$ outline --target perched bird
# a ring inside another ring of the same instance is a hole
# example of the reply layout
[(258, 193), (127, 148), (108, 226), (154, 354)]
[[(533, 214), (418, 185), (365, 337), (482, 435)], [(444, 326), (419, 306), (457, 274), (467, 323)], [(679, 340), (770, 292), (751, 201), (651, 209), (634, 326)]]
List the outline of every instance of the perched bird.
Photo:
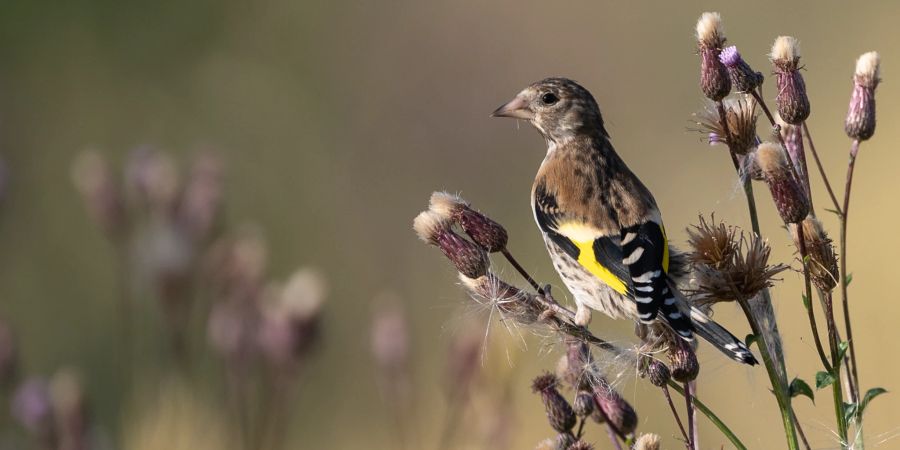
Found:
[(695, 332), (733, 359), (746, 364), (756, 364), (756, 359), (742, 342), (695, 307), (690, 306), (676, 287), (677, 278), (686, 274), (685, 263), (671, 252), (659, 210), (651, 193), (614, 150), (595, 99), (587, 90), (572, 80), (561, 78), (547, 78), (524, 89), (514, 99), (497, 109), (491, 116), (528, 120), (545, 138), (548, 148), (532, 188), (532, 203), (534, 215), (556, 269), (575, 299), (577, 306), (576, 320), (581, 326), (589, 323), (592, 309), (600, 311), (613, 318), (630, 318), (646, 325), (662, 322), (685, 341), (693, 341)]

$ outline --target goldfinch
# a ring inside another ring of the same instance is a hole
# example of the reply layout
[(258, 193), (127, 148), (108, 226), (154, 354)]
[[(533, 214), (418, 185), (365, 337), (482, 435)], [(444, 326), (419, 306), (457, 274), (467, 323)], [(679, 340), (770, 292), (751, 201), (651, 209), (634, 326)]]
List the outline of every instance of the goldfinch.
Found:
[(693, 341), (695, 332), (733, 359), (746, 364), (756, 364), (756, 359), (742, 342), (699, 310), (689, 305), (676, 287), (676, 279), (685, 273), (684, 262), (671, 254), (660, 212), (651, 193), (616, 153), (610, 141), (597, 102), (587, 90), (573, 81), (565, 78), (547, 78), (524, 89), (515, 98), (494, 111), (493, 117), (508, 117), (529, 121), (545, 139), (548, 147), (532, 188), (533, 212), (556, 270), (575, 299), (577, 306), (576, 322), (585, 326), (590, 322), (591, 310), (598, 310), (615, 319), (628, 318), (645, 325), (661, 322), (686, 341)]

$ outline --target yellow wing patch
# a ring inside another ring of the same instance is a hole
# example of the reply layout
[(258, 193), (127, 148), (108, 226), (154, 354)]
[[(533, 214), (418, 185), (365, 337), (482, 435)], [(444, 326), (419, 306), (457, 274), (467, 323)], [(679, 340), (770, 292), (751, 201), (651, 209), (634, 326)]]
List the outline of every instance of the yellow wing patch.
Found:
[(596, 259), (594, 255), (593, 244), (593, 240), (588, 241), (573, 241), (580, 251), (579, 255), (578, 262), (591, 273), (597, 277), (610, 287), (620, 294), (626, 294), (627, 288), (625, 283), (608, 269), (600, 264)]

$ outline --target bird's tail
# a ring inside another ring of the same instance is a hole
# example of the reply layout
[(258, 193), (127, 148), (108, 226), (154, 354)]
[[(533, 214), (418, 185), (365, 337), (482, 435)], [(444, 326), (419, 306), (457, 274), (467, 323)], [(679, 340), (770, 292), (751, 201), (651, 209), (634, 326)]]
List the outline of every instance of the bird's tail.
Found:
[(696, 334), (700, 336), (726, 355), (739, 362), (750, 365), (756, 365), (758, 362), (751, 351), (743, 342), (696, 307), (691, 307), (690, 314), (691, 318)]

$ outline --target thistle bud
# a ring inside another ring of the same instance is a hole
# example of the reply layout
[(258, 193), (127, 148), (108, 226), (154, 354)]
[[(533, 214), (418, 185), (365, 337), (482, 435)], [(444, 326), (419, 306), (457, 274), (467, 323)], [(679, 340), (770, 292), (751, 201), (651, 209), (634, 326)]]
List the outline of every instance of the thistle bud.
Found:
[(590, 415), (594, 412), (595, 402), (594, 404), (593, 396), (590, 392), (581, 390), (577, 393), (573, 404), (573, 408), (577, 416), (584, 418)]
[(667, 384), (671, 377), (671, 373), (666, 365), (660, 361), (652, 358), (648, 358), (648, 361), (642, 371), (641, 375), (648, 378), (652, 384), (658, 387), (661, 387)]
[(590, 364), (591, 358), (590, 350), (587, 344), (580, 340), (574, 339), (570, 339), (566, 341), (567, 347), (566, 357), (567, 363), (567, 370), (564, 378), (570, 385), (574, 389), (582, 389), (588, 381), (586, 374), (586, 370)]
[(489, 260), (484, 250), (471, 242), (463, 238), (451, 230), (447, 221), (434, 211), (429, 210), (419, 214), (414, 221), (413, 228), (422, 240), (432, 245), (439, 247), (445, 255), (455, 266), (459, 272), (469, 278), (476, 279), (486, 274), (489, 266)]
[(792, 175), (783, 149), (780, 145), (766, 142), (760, 145), (756, 153), (758, 163), (768, 185), (777, 209), (785, 223), (796, 223), (801, 221), (808, 215), (809, 207), (805, 191), (797, 182)]
[[(804, 240), (809, 258), (808, 266), (813, 283), (821, 290), (829, 292), (836, 287), (838, 278), (837, 260), (832, 243), (820, 221), (813, 217), (807, 217), (802, 223)], [(799, 237), (797, 225), (793, 224), (790, 229), (795, 245), (799, 247)]]
[(793, 167), (796, 171), (800, 179), (801, 186), (808, 195), (809, 192), (809, 177), (803, 142), (803, 137), (802, 126), (788, 124), (779, 117), (777, 118), (780, 128), (780, 133)]
[(458, 196), (444, 192), (434, 192), (430, 200), (430, 209), (449, 221), (458, 223), (473, 241), (489, 252), (493, 253), (505, 249), (508, 242), (508, 234), (503, 226), (481, 213), (471, 208), (470, 204)]
[(638, 418), (636, 413), (632, 406), (618, 394), (606, 380), (601, 378), (594, 388), (593, 393), (595, 402), (604, 417), (620, 432), (625, 435), (633, 433), (637, 426), (638, 422)]
[(725, 41), (721, 28), (721, 16), (717, 13), (706, 12), (701, 15), (696, 28), (696, 35), (698, 42), (698, 49), (701, 59), (700, 86), (705, 96), (714, 101), (718, 101), (727, 96), (731, 89), (731, 82), (728, 71), (719, 58), (721, 48)]
[(558, 381), (555, 375), (548, 373), (538, 377), (533, 380), (532, 387), (533, 392), (540, 394), (545, 407), (549, 423), (553, 429), (560, 433), (569, 433), (576, 424), (576, 415), (572, 408), (559, 392), (556, 387)]
[(633, 450), (659, 450), (661, 443), (661, 439), (659, 435), (655, 434), (642, 434), (636, 441), (633, 447)]
[(756, 146), (757, 140), (756, 126), (758, 115), (756, 111), (756, 101), (753, 99), (738, 98), (733, 100), (727, 100), (724, 105), (726, 113), (726, 118), (730, 139), (726, 141), (730, 150), (737, 155), (745, 155)]
[(854, 79), (854, 86), (851, 97), (848, 113), (845, 124), (845, 131), (850, 138), (862, 141), (871, 138), (874, 133), (876, 124), (876, 114), (874, 92), (880, 80), (880, 58), (877, 52), (871, 52), (861, 55), (857, 61)]
[(751, 92), (761, 85), (763, 81), (763, 75), (759, 72), (755, 72), (743, 59), (735, 46), (729, 46), (721, 51), (719, 58), (726, 68), (730, 78), (733, 89), (737, 92)]
[(789, 124), (798, 125), (807, 119), (810, 113), (810, 105), (803, 78), (799, 71), (799, 63), (800, 57), (799, 42), (796, 38), (788, 36), (779, 36), (772, 47), (771, 60), (774, 66), (778, 93), (776, 99), (778, 112), (782, 119)]
[(700, 370), (700, 366), (693, 348), (686, 342), (680, 339), (673, 339), (668, 351), (668, 355), (672, 369), (671, 372), (672, 378), (680, 382), (686, 382), (694, 380), (698, 375)]

